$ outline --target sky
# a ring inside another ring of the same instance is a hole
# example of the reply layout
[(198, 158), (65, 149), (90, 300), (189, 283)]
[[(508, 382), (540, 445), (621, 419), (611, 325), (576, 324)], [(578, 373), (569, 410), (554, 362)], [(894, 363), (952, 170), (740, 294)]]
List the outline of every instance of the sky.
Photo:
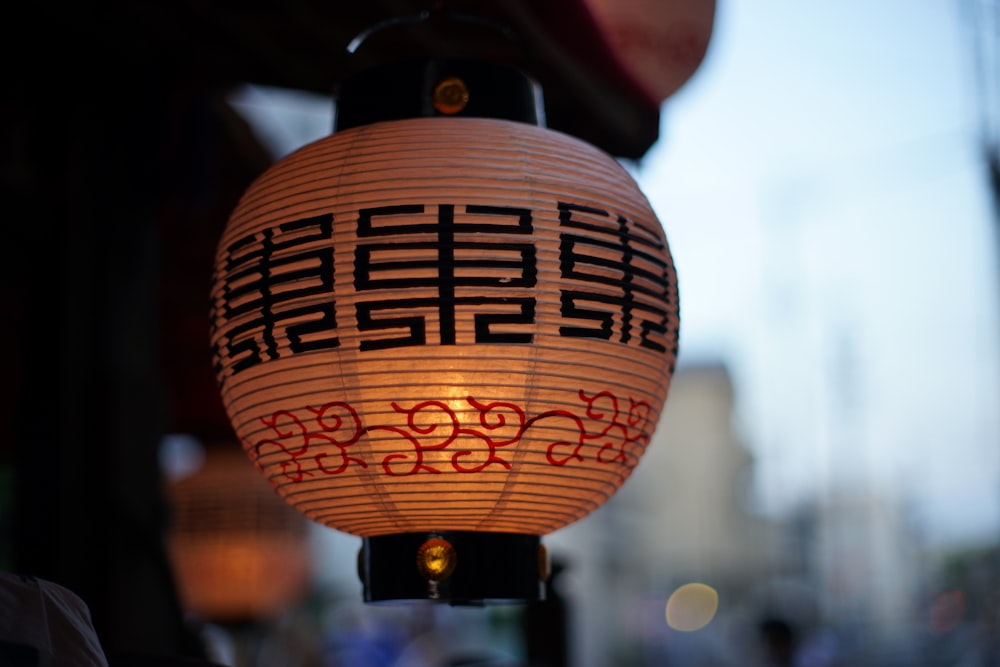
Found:
[(666, 229), (678, 270), (681, 299), (681, 362), (720, 357), (731, 366), (737, 391), (738, 426), (757, 460), (757, 500), (760, 510), (781, 516), (805, 501), (841, 490), (880, 495), (913, 515), (930, 541), (942, 543), (992, 541), (1000, 534), (1000, 378), (997, 246), (979, 141), (980, 129), (970, 36), (957, 1), (929, 0), (829, 1), (721, 0), (707, 57), (692, 79), (663, 105), (661, 139), (633, 170)]
[[(660, 139), (640, 162), (627, 165), (664, 225), (678, 271), (681, 297), (681, 364), (721, 360), (730, 366), (736, 392), (735, 426), (756, 460), (754, 505), (762, 513), (781, 517), (807, 502), (844, 493), (872, 495), (912, 517), (930, 542), (940, 545), (990, 543), (1000, 537), (1000, 280), (997, 237), (979, 144), (981, 122), (973, 71), (972, 37), (957, 0), (720, 0), (707, 58), (689, 82), (663, 104)], [(247, 88), (233, 102), (255, 120), (278, 156), (330, 132), (332, 111), (329, 99)]]

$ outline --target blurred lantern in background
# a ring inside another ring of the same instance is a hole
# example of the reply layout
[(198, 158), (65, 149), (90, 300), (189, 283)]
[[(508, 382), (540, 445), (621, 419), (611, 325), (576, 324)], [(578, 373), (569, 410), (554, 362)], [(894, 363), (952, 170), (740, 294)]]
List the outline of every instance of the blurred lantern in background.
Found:
[(359, 564), (367, 600), (427, 598), (461, 602), (495, 599), (537, 599), (548, 567), (540, 537), (587, 515), (610, 498), (638, 463), (659, 419), (675, 363), (679, 320), (676, 276), (662, 227), (632, 178), (612, 157), (573, 137), (540, 127), (539, 91), (529, 76), (505, 64), (450, 59), (369, 68), (344, 86), (338, 98), (336, 132), (283, 158), (252, 185), (234, 212), (218, 246), (212, 295), (212, 340), (223, 401), (248, 456), (288, 503), (316, 522), (364, 538)]
[(175, 574), (181, 602), (186, 611), (213, 622), (242, 622), (264, 620), (279, 616), (303, 595), (309, 580), (308, 522), (273, 493), (272, 489), (246, 461), (246, 457), (236, 443), (206, 448), (203, 464), (193, 474), (168, 481), (167, 495), (172, 513), (172, 521), (168, 536), (168, 551)]

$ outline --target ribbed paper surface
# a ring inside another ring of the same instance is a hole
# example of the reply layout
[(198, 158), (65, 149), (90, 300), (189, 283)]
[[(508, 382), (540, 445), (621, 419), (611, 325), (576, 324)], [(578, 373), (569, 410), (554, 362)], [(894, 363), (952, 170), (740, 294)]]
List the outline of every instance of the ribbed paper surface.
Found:
[(638, 462), (659, 418), (676, 357), (678, 326), (677, 280), (661, 226), (629, 174), (609, 156), (574, 138), (534, 126), (487, 119), (426, 118), (374, 124), (337, 133), (284, 158), (256, 181), (234, 212), (219, 246), (212, 300), (212, 339), (224, 403), (248, 454), (283, 497), (310, 518), (340, 530), (364, 536), (410, 531), (473, 530), (546, 534), (591, 512), (613, 494)]

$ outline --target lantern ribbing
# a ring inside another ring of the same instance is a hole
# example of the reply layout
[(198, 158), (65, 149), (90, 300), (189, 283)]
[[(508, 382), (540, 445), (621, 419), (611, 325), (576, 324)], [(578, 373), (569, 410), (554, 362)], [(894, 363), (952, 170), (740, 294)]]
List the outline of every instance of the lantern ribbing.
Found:
[(667, 393), (677, 350), (678, 300), (675, 271), (661, 225), (629, 174), (608, 155), (570, 136), (522, 123), (482, 118), (421, 118), (377, 123), (341, 131), (283, 158), (252, 185), (234, 212), (219, 244), (212, 296), (213, 346), (224, 404), (247, 453), (286, 501), (314, 520), (363, 537), (427, 531), (479, 531), (544, 535), (581, 518), (604, 503), (630, 474), (649, 442)]
[(213, 342), (225, 405), (248, 454), (287, 501), (318, 522), (362, 536), (432, 530), (477, 530), (545, 534), (585, 515), (604, 502), (632, 471), (657, 423), (673, 367), (678, 328), (676, 280), (665, 238), (645, 199), (621, 166), (595, 148), (565, 135), (520, 123), (487, 119), (425, 118), (387, 122), (346, 130), (307, 146), (276, 164), (250, 188), (235, 211), (220, 243), (213, 296)]

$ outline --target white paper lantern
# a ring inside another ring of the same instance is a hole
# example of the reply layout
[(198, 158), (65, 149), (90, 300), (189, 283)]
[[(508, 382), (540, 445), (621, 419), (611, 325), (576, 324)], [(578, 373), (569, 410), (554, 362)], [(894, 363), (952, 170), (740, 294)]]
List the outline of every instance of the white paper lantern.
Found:
[(248, 455), (286, 501), (316, 522), (363, 537), (455, 531), (543, 536), (588, 514), (613, 495), (641, 458), (659, 418), (675, 363), (679, 322), (676, 275), (662, 227), (630, 175), (609, 155), (568, 135), (523, 123), (479, 118), (420, 118), (376, 123), (339, 131), (282, 159), (252, 185), (233, 214), (219, 244), (212, 295), (212, 342), (224, 404)]

